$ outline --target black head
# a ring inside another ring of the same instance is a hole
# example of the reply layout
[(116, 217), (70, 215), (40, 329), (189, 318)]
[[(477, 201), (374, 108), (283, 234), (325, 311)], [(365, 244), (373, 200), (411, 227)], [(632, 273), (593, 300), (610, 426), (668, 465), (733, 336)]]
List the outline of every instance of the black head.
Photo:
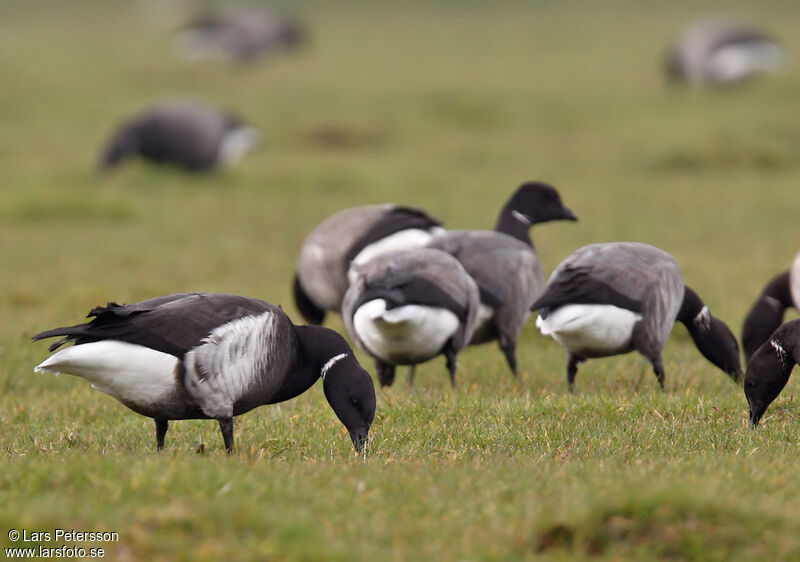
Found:
[(770, 339), (758, 349), (749, 362), (744, 381), (744, 391), (748, 402), (751, 425), (755, 428), (770, 404), (775, 400), (787, 383), (794, 363), (788, 356), (785, 350), (774, 339)]
[(374, 419), (376, 406), (376, 399), (373, 381), (368, 372), (361, 367), (351, 351), (343, 356), (333, 356), (327, 364), (327, 368), (323, 367), (323, 390), (328, 401), (337, 416), (347, 429), (353, 442), (355, 448), (359, 453), (363, 450), (368, 440), (369, 429)]
[(784, 324), (777, 329), (762, 346), (757, 349), (749, 362), (745, 376), (744, 390), (749, 406), (751, 424), (756, 427), (768, 407), (780, 393), (787, 383), (792, 370), (800, 354), (800, 319), (795, 319)]
[(557, 190), (550, 185), (540, 182), (528, 182), (521, 185), (511, 197), (507, 203), (504, 209), (523, 217), (532, 224), (556, 220), (577, 220), (577, 216), (563, 204)]
[(568, 208), (564, 206), (556, 189), (546, 184), (539, 182), (528, 182), (519, 187), (503, 207), (498, 217), (495, 230), (512, 236), (528, 244), (532, 245), (528, 230), (533, 224), (556, 220), (577, 220), (577, 216)]
[(127, 157), (138, 153), (140, 146), (140, 141), (137, 128), (133, 125), (124, 125), (105, 149), (101, 157), (99, 164), (99, 168), (104, 170), (109, 169), (114, 167)]

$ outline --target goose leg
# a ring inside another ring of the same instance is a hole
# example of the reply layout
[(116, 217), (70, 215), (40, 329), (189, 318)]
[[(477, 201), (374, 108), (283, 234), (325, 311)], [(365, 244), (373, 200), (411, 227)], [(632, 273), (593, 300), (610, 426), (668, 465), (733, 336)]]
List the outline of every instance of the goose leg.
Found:
[(517, 363), (515, 354), (516, 352), (516, 343), (513, 339), (503, 335), (501, 335), (499, 339), (499, 345), (505, 356), (512, 373), (516, 377), (517, 375)]
[(662, 360), (660, 355), (652, 360), (653, 369), (658, 381), (661, 390), (664, 391), (665, 376), (663, 364)]
[(157, 450), (159, 451), (163, 450), (164, 446), (165, 436), (167, 432), (168, 428), (168, 420), (155, 419), (156, 432), (157, 446)]
[(375, 361), (376, 369), (381, 387), (391, 386), (393, 384), (395, 376), (395, 366), (383, 362), (377, 358)]
[(452, 347), (448, 345), (444, 352), (446, 359), (446, 365), (449, 372), (451, 385), (455, 389), (455, 375), (457, 367), (457, 361), (456, 354), (452, 348)]
[(220, 418), (217, 420), (219, 424), (222, 434), (227, 454), (233, 454), (233, 417), (226, 417), (224, 418)]
[(415, 375), (416, 365), (410, 365), (408, 369), (408, 380), (409, 386), (413, 386), (414, 382)]
[(575, 355), (568, 353), (567, 358), (567, 375), (568, 389), (570, 393), (574, 393), (574, 384), (579, 364), (584, 361), (584, 359)]

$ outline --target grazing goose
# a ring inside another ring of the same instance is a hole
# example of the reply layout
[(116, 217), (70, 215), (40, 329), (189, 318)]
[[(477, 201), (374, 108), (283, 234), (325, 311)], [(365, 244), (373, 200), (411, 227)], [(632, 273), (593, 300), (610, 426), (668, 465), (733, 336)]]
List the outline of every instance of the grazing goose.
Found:
[(567, 350), (567, 382), (572, 392), (578, 364), (590, 358), (609, 356), (637, 350), (651, 362), (660, 386), (664, 388), (663, 348), (676, 320), (685, 324), (696, 346), (708, 360), (737, 380), (741, 370), (738, 345), (734, 336), (722, 321), (712, 316), (698, 295), (686, 285), (679, 265), (671, 255), (660, 249), (643, 243), (622, 242), (589, 245), (578, 250), (564, 260), (551, 275), (543, 295), (532, 305), (531, 310), (541, 310), (536, 323), (542, 334), (551, 336)]
[(444, 231), (440, 222), (432, 218), (420, 209), (392, 204), (362, 206), (346, 209), (331, 216), (316, 227), (305, 240), (300, 251), (297, 270), (293, 283), (294, 296), (297, 307), (308, 323), (322, 324), (327, 310), (340, 311), (343, 298), (349, 285), (348, 272), (352, 265), (359, 265), (387, 251), (422, 247), (435, 235)]
[(742, 337), (742, 343), (746, 358), (748, 362), (755, 352), (783, 322), (784, 314), (786, 309), (792, 307), (800, 310), (800, 252), (795, 257), (790, 269), (777, 275), (769, 281), (747, 315), (743, 326)]
[(796, 319), (782, 325), (770, 335), (767, 341), (757, 349), (748, 363), (744, 381), (744, 391), (748, 401), (751, 426), (756, 427), (769, 405), (775, 400), (787, 383), (794, 365), (800, 362), (800, 319)]
[(181, 100), (162, 103), (146, 110), (122, 126), (107, 145), (101, 159), (101, 168), (108, 169), (114, 167), (128, 157), (138, 156), (159, 164), (169, 164), (192, 171), (208, 171), (220, 165), (229, 166), (236, 164), (243, 156), (257, 145), (261, 135), (254, 127), (244, 124), (233, 116), (194, 102)]
[(386, 253), (354, 268), (355, 278), (344, 298), (342, 312), (347, 329), (352, 339), (375, 359), (380, 384), (387, 387), (393, 383), (396, 365), (414, 365), (425, 362), (440, 354), (445, 356), (451, 382), (455, 386), (456, 358), (469, 340), (475, 325), (479, 304), (479, 292), (475, 283), (457, 260), (448, 254), (434, 249), (416, 249)]
[(563, 204), (557, 191), (549, 185), (537, 182), (528, 182), (519, 187), (500, 212), (494, 231), (468, 230), (452, 230), (432, 239), (428, 246), (448, 253), (457, 258), (478, 285), (481, 301), (476, 328), (469, 345), (476, 345), (497, 339), (513, 374), (517, 374), (516, 347), (518, 338), (530, 314), (529, 308), (542, 292), (545, 284), (543, 270), (529, 235), (529, 229), (533, 224), (556, 220), (577, 220), (576, 215)]
[(699, 22), (689, 27), (669, 48), (666, 55), (665, 71), (669, 79), (690, 84), (723, 86), (737, 83), (761, 73), (775, 70), (782, 64), (784, 56), (783, 50), (776, 40), (749, 25), (723, 19), (714, 19)]
[(230, 6), (214, 12), (202, 14), (180, 31), (177, 37), (177, 46), (180, 53), (190, 60), (197, 60), (205, 58), (220, 58), (238, 62), (249, 62), (282, 49), (288, 50), (297, 47), (305, 41), (305, 33), (299, 22), (278, 13), (262, 8), (239, 6)]
[(367, 441), (375, 410), (375, 395), (371, 376), (360, 366), (344, 338), (332, 330), (319, 327), (295, 326), (279, 307), (257, 299), (233, 295), (212, 293), (185, 293), (159, 297), (123, 307), (114, 303), (92, 309), (88, 323), (45, 331), (34, 336), (34, 340), (63, 336), (49, 347), (52, 352), (69, 341), (76, 344), (55, 353), (36, 367), (36, 371), (72, 374), (86, 379), (97, 389), (112, 396), (134, 411), (155, 420), (157, 448), (162, 450), (169, 420), (214, 418), (219, 422), (227, 452), (233, 451), (233, 418), (261, 405), (282, 402), (303, 393), (321, 377), (326, 398), (336, 414), (348, 430), (356, 450), (361, 451)]

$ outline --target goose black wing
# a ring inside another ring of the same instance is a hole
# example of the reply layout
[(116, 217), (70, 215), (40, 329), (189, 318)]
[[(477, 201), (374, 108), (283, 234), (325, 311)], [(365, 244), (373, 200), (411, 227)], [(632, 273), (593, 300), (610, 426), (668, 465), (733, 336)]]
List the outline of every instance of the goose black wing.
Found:
[(216, 327), (239, 318), (261, 314), (268, 311), (278, 311), (277, 307), (260, 300), (241, 296), (212, 293), (184, 293), (156, 298), (130, 305), (121, 305), (110, 303), (103, 307), (96, 307), (87, 315), (93, 319), (84, 324), (45, 331), (34, 336), (33, 341), (58, 336), (64, 336), (50, 347), (51, 352), (70, 340), (77, 345), (104, 340), (116, 340), (143, 346), (179, 357), (194, 347)]
[(664, 251), (646, 244), (631, 242), (591, 244), (578, 250), (560, 264), (552, 276), (542, 296), (532, 305), (531, 310), (553, 308), (569, 304), (609, 304), (639, 313), (644, 311), (644, 302), (653, 291), (664, 293), (663, 298), (672, 306), (676, 300), (679, 307), (683, 294), (682, 274), (675, 259)]
[(465, 303), (460, 302), (450, 295), (438, 284), (428, 279), (404, 272), (393, 272), (377, 280), (371, 280), (353, 304), (351, 310), (355, 311), (363, 304), (375, 299), (385, 299), (388, 309), (409, 305), (418, 305), (445, 308), (453, 312), (462, 322), (466, 320), (468, 313), (468, 308)]
[(400, 231), (411, 229), (427, 230), (437, 226), (441, 226), (440, 222), (421, 210), (413, 207), (395, 206), (369, 229), (359, 240), (349, 248), (346, 254), (346, 263), (350, 263), (364, 248), (375, 242)]

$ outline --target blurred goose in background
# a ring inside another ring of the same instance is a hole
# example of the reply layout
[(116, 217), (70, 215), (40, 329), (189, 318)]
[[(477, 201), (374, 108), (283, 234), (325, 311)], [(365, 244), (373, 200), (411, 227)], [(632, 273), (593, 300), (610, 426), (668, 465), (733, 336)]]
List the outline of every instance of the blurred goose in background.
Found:
[(800, 310), (800, 252), (795, 257), (790, 269), (777, 275), (770, 280), (746, 316), (742, 332), (742, 343), (747, 361), (782, 323), (786, 309), (793, 307)]
[(192, 171), (207, 171), (221, 165), (232, 166), (260, 142), (261, 135), (257, 129), (241, 122), (237, 117), (195, 102), (182, 100), (161, 103), (144, 111), (120, 127), (105, 149), (101, 159), (101, 168), (108, 169), (114, 167), (127, 158), (138, 156), (159, 164), (169, 164)]
[(680, 35), (667, 50), (665, 70), (668, 78), (677, 82), (699, 85), (728, 85), (741, 82), (756, 75), (778, 69), (784, 60), (784, 50), (776, 40), (765, 33), (747, 24), (725, 19), (712, 19), (694, 23)]
[(239, 62), (248, 62), (280, 50), (289, 50), (302, 44), (306, 38), (306, 33), (299, 22), (276, 12), (261, 7), (251, 6), (227, 6), (216, 11), (201, 14), (177, 34), (177, 46), (180, 53), (188, 59), (219, 58)]
[(467, 344), (475, 327), (479, 304), (479, 290), (474, 281), (455, 258), (444, 252), (433, 249), (416, 249), (384, 253), (353, 269), (354, 278), (345, 296), (342, 309), (345, 324), (352, 340), (374, 358), (381, 386), (388, 386), (393, 383), (396, 365), (414, 365), (425, 362), (440, 354), (445, 356), (451, 384), (455, 385), (455, 377), (458, 355)]
[(663, 348), (675, 322), (679, 321), (685, 324), (696, 346), (709, 361), (737, 380), (741, 370), (738, 343), (728, 327), (712, 315), (697, 294), (686, 285), (679, 265), (671, 255), (661, 249), (642, 243), (621, 242), (596, 244), (581, 248), (565, 259), (552, 274), (542, 296), (530, 308), (540, 311), (536, 324), (542, 334), (551, 336), (567, 350), (567, 378), (569, 389), (573, 390), (578, 365), (587, 359), (621, 354), (636, 350), (649, 360), (662, 390), (664, 386)]
[(389, 251), (422, 247), (435, 235), (444, 231), (440, 222), (417, 208), (390, 204), (361, 206), (346, 209), (331, 216), (318, 225), (306, 238), (301, 248), (296, 274), (293, 281), (293, 290), (296, 306), (307, 322), (321, 325), (328, 310), (340, 312), (343, 299), (349, 285), (348, 272), (351, 266), (361, 264), (381, 254)]
[(331, 329), (309, 326), (295, 326), (280, 308), (264, 301), (235, 295), (211, 293), (184, 293), (160, 297), (129, 305), (110, 304), (91, 310), (88, 323), (45, 331), (34, 336), (34, 340), (61, 336), (50, 348), (50, 352), (69, 342), (76, 344), (57, 352), (36, 367), (34, 371), (71, 374), (88, 380), (94, 388), (110, 395), (137, 413), (155, 419), (157, 449), (163, 448), (169, 420), (194, 419), (217, 419), (227, 452), (233, 451), (233, 418), (261, 405), (282, 402), (303, 393), (321, 378), (325, 395), (336, 415), (348, 430), (356, 450), (361, 451), (366, 443), (375, 410), (375, 393), (371, 377), (359, 364), (346, 340)]
[(497, 340), (513, 374), (517, 374), (516, 348), (518, 337), (530, 315), (530, 307), (541, 294), (545, 285), (543, 269), (529, 234), (530, 227), (534, 224), (556, 220), (577, 220), (577, 216), (563, 204), (557, 190), (545, 183), (529, 182), (520, 186), (503, 207), (498, 217), (494, 231), (472, 230), (456, 230), (448, 231), (432, 239), (428, 246), (448, 253), (456, 257), (477, 284), (480, 292), (480, 307), (475, 331), (469, 343), (473, 345)]
[(750, 419), (752, 426), (756, 427), (770, 404), (776, 399), (787, 383), (794, 366), (800, 361), (800, 320), (796, 319), (782, 325), (771, 334), (768, 338), (755, 352), (748, 363), (744, 381), (744, 390), (748, 402)]

